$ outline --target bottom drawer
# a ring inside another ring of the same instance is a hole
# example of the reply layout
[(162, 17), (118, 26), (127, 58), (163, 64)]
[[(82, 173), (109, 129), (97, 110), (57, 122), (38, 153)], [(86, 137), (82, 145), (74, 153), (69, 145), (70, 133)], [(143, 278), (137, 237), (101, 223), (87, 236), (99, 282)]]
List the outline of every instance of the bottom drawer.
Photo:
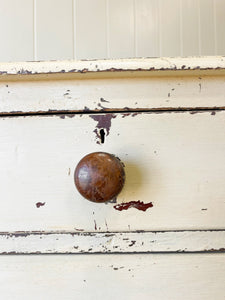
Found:
[(225, 277), (225, 253), (221, 254), (150, 254), (142, 255), (138, 254), (110, 255), (69, 255), (11, 256), (0, 256), (0, 289), (1, 299), (7, 300), (10, 299), (27, 300), (44, 299), (48, 300), (55, 299), (96, 299), (114, 299), (155, 299), (189, 299), (220, 300), (224, 299), (225, 291), (224, 279)]

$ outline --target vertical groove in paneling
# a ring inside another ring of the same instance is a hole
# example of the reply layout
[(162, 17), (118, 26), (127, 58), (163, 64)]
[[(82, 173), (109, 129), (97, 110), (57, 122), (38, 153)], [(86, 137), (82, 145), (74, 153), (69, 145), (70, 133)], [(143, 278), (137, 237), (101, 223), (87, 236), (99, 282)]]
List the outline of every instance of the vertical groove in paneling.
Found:
[(110, 58), (109, 40), (109, 5), (108, 0), (104, 0), (106, 1), (106, 13), (105, 11), (106, 17), (106, 57), (109, 58)]
[(72, 45), (73, 51), (73, 59), (76, 59), (76, 34), (75, 36), (76, 30), (76, 21), (75, 23), (76, 19), (75, 21), (76, 10), (75, 12), (76, 6), (76, 0), (72, 0), (72, 37), (73, 41)]
[(136, 4), (136, 0), (133, 0), (133, 10), (134, 26), (134, 56), (137, 57), (137, 26), (136, 22), (137, 24), (136, 11), (137, 13)]
[(109, 0), (109, 38), (110, 58), (123, 58), (134, 57), (134, 23), (133, 0)]
[(151, 0), (153, 1), (145, 0), (138, 0), (135, 7), (136, 9), (136, 40), (137, 38), (136, 46), (137, 50), (136, 55), (138, 57), (154, 57), (159, 56), (159, 32), (158, 9), (158, 5), (157, 0)]
[(161, 23), (162, 25), (161, 15), (160, 10), (161, 12), (161, 1), (159, 0), (157, 1), (158, 7), (158, 27), (159, 43), (159, 57), (163, 56), (162, 55), (162, 28)]
[(106, 15), (105, 0), (76, 0), (76, 51), (78, 59), (83, 59), (104, 58), (107, 56), (106, 43)]
[(180, 0), (180, 2), (179, 6), (180, 10), (179, 9), (180, 13), (180, 56), (183, 56), (183, 17), (182, 4), (182, 0)]
[(36, 62), (37, 58), (36, 43), (37, 42), (36, 39), (36, 0), (33, 0), (33, 58)]
[[(198, 13), (198, 55), (201, 56), (202, 54), (202, 46), (201, 33), (202, 35), (201, 28), (201, 20), (200, 5), (200, 0), (196, 0)], [(194, 53), (193, 55), (195, 55)]]
[(225, 53), (225, 31), (224, 33), (225, 25), (225, 1), (223, 0), (215, 0), (215, 13), (216, 31), (216, 49), (217, 47), (216, 55), (224, 55)]
[(179, 56), (180, 54), (180, 16), (179, 17), (180, 7), (179, 9), (180, 1), (178, 0), (172, 0), (168, 1), (160, 0), (160, 20), (161, 42), (161, 55), (164, 56)]
[(0, 36), (1, 44), (0, 57), (0, 61), (25, 61), (34, 59), (33, 40), (33, 0), (22, 0), (18, 1), (12, 0), (0, 0)]
[(200, 36), (200, 55), (215, 55), (215, 30), (214, 13), (214, 9), (213, 0), (199, 0), (199, 4), (200, 16), (199, 20)]
[(36, 12), (37, 46), (37, 60), (52, 60), (73, 59), (73, 34), (72, 29), (73, 25), (72, 18), (72, 0), (37, 0)]
[(211, 0), (213, 1), (213, 23), (214, 27), (213, 25), (214, 33), (214, 55), (216, 55), (217, 51), (217, 42), (216, 27), (216, 13), (215, 0)]
[(181, 3), (182, 9), (181, 7), (182, 13), (182, 45), (182, 55), (185, 56), (194, 56), (199, 55), (200, 36), (199, 33), (199, 9), (198, 0), (182, 0)]

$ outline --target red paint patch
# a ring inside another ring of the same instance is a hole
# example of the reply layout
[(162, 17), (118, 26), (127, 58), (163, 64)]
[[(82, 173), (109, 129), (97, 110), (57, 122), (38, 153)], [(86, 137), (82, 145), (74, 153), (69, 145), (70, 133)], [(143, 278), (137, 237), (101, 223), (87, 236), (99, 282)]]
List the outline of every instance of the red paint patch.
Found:
[(41, 203), (43, 202), (37, 202), (36, 205), (37, 209), (38, 208), (45, 205), (45, 202)]
[(145, 211), (149, 208), (154, 206), (153, 205), (152, 202), (148, 203), (141, 202), (140, 200), (138, 201), (130, 201), (132, 202), (118, 204), (114, 206), (115, 209), (120, 211), (124, 210), (128, 210), (127, 209), (132, 207), (137, 209), (140, 210)]

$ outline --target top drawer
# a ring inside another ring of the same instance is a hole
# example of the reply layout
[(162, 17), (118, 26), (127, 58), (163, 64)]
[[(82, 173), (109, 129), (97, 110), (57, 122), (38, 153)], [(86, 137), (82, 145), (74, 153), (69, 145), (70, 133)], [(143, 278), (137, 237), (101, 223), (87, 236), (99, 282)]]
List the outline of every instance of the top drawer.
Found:
[[(71, 67), (71, 72), (49, 73), (44, 69), (38, 74), (30, 70), (2, 72), (1, 84), (0, 121), (0, 159), (1, 171), (0, 176), (2, 200), (0, 210), (0, 223), (1, 231), (107, 231), (220, 229), (224, 227), (225, 212), (225, 187), (224, 183), (225, 173), (225, 111), (225, 77), (222, 64), (216, 70), (213, 65), (206, 69), (203, 58), (200, 65), (187, 65), (184, 58), (175, 67), (172, 59), (165, 64), (172, 64), (168, 71), (165, 66), (153, 67), (155, 60), (139, 60), (140, 65), (145, 62), (141, 69), (135, 71), (134, 64), (121, 70), (101, 67), (97, 72), (84, 68), (81, 74)], [(74, 187), (73, 176), (75, 166), (84, 155), (97, 151), (104, 151), (114, 154), (120, 158), (125, 166), (126, 184), (114, 203), (96, 204), (83, 199)], [(134, 208), (122, 211), (116, 210), (114, 206), (120, 203), (140, 200), (146, 203), (152, 202), (154, 206), (144, 212)], [(90, 66), (95, 62), (81, 62)], [(101, 138), (100, 130), (104, 133), (104, 142)], [(223, 64), (223, 59), (218, 59), (218, 63)], [(46, 67), (45, 63), (41, 63), (41, 67)]]
[(0, 69), (0, 114), (10, 114), (68, 112), (90, 112), (94, 111), (155, 110), (207, 108), (225, 108), (225, 83), (224, 79), (225, 62), (223, 57), (207, 57), (201, 58), (140, 59), (115, 61), (92, 61), (70, 62), (44, 62), (1, 64)]

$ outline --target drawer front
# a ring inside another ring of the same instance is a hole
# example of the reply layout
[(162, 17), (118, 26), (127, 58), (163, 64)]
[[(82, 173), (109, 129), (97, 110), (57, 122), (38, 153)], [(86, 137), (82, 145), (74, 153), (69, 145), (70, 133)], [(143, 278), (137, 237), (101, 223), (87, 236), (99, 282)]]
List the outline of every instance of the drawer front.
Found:
[[(1, 171), (0, 176), (2, 200), (0, 204), (0, 231), (96, 231), (177, 230), (210, 229), (220, 229), (224, 227), (225, 211), (225, 187), (224, 183), (225, 173), (225, 137), (224, 133), (225, 123), (225, 111), (205, 111), (196, 113), (187, 112), (97, 114), (75, 114), (44, 116), (4, 117), (0, 118), (0, 159)], [(125, 165), (126, 181), (124, 188), (117, 198), (115, 203), (93, 203), (83, 198), (75, 188), (73, 177), (75, 166), (84, 155), (97, 151), (104, 151), (114, 154), (120, 158)], [(140, 201), (147, 203), (152, 202), (153, 207), (143, 211), (133, 208), (120, 211), (115, 209), (115, 205), (125, 202)], [(99, 132), (102, 128), (105, 133), (105, 139), (103, 144)]]
[(63, 255), (16, 256), (0, 257), (0, 266), (1, 270), (0, 275), (0, 290), (2, 299), (7, 300), (16, 299), (20, 300), (39, 299), (47, 300), (52, 299), (95, 299), (99, 300), (103, 299), (112, 300), (116, 298), (125, 300), (148, 299), (160, 300), (164, 299), (209, 300), (215, 299), (220, 300), (224, 299), (225, 289), (224, 281), (225, 273), (225, 254), (181, 254), (177, 255), (173, 254), (155, 254), (153, 255)]

